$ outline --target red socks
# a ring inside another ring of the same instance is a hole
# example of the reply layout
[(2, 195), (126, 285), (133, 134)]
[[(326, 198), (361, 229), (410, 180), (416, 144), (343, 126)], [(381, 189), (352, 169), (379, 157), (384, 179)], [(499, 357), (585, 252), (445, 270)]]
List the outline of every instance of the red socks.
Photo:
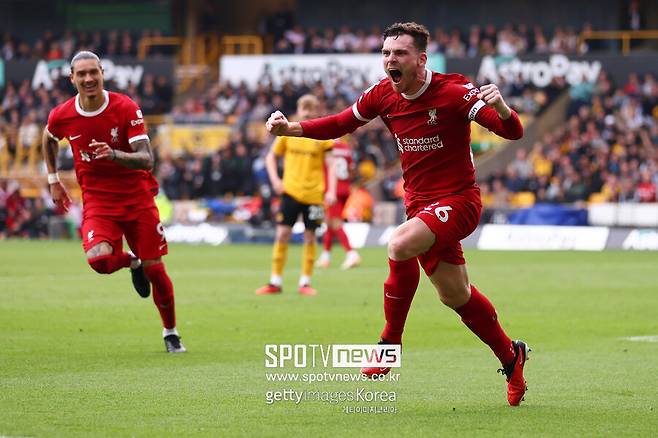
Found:
[(504, 366), (510, 363), (514, 360), (515, 355), (511, 339), (507, 336), (497, 320), (497, 315), (495, 309), (489, 300), (473, 285), (471, 285), (471, 296), (468, 302), (461, 307), (455, 310), (460, 316), (465, 325), (485, 343), (489, 346)]
[(110, 274), (122, 268), (130, 267), (131, 259), (130, 254), (124, 252), (118, 255), (109, 254), (88, 259), (89, 265), (97, 272), (103, 274)]
[(156, 264), (144, 267), (145, 272), (152, 285), (153, 291), (153, 297), (155, 304), (159, 311), (164, 328), (171, 329), (176, 326), (175, 309), (173, 284), (167, 274), (163, 263)]
[(330, 228), (332, 227), (327, 227), (323, 237), (323, 246), (325, 251), (329, 252), (331, 249), (333, 241), (334, 233), (334, 231)]
[[(419, 282), (420, 274), (417, 258), (413, 258), (402, 261), (396, 261), (389, 259), (390, 273), (384, 284), (384, 309), (386, 324), (381, 336), (386, 341), (396, 344), (401, 343), (402, 334), (408, 313)], [(495, 309), (491, 303), (475, 286), (471, 284), (471, 295), (469, 301), (464, 305), (456, 310), (466, 326), (491, 348), (503, 365), (511, 363), (514, 359), (515, 355), (511, 339), (505, 333), (498, 321)]]
[[(153, 299), (160, 313), (164, 328), (170, 329), (176, 327), (173, 284), (167, 274), (163, 262), (143, 268), (153, 287)], [(88, 259), (89, 265), (97, 272), (103, 274), (110, 274), (120, 269), (129, 267), (131, 263), (131, 255), (125, 252), (118, 255), (105, 255)]]
[(346, 252), (348, 252), (352, 250), (352, 248), (349, 242), (349, 240), (342, 226), (336, 231), (336, 234), (339, 241), (343, 247)]
[(391, 343), (397, 344), (401, 343), (402, 334), (408, 313), (419, 282), (420, 272), (417, 258), (413, 258), (402, 261), (389, 260), (390, 273), (384, 284), (384, 309), (386, 324), (381, 336), (382, 338)]
[(333, 230), (328, 226), (323, 237), (323, 246), (325, 251), (330, 251), (331, 249), (334, 236), (337, 237), (346, 252), (348, 252), (352, 250), (349, 240), (342, 226), (337, 229), (338, 230)]

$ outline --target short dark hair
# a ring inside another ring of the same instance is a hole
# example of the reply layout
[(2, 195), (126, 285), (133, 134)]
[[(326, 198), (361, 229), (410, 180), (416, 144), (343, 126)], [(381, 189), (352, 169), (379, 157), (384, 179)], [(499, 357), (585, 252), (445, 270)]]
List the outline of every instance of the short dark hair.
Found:
[(402, 23), (398, 22), (391, 25), (384, 30), (383, 35), (383, 39), (390, 37), (396, 38), (402, 35), (410, 35), (413, 39), (415, 47), (421, 52), (426, 52), (430, 34), (426, 27), (420, 24), (413, 22), (408, 22)]
[(92, 59), (97, 61), (98, 65), (102, 68), (99, 57), (94, 53), (90, 51), (82, 50), (84, 51), (78, 51), (72, 59), (70, 65), (71, 69), (71, 73), (73, 73), (74, 67), (74, 63), (79, 60), (88, 59)]

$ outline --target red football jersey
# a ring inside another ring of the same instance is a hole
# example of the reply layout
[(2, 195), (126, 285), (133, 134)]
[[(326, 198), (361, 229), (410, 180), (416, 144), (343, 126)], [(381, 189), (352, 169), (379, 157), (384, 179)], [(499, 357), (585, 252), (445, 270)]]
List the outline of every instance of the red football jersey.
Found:
[(137, 104), (125, 95), (103, 90), (105, 101), (101, 108), (93, 112), (84, 111), (79, 104), (79, 95), (72, 98), (52, 110), (49, 115), (47, 129), (48, 133), (56, 140), (67, 138), (73, 151), (76, 176), (82, 190), (84, 211), (87, 216), (91, 213), (113, 216), (122, 216), (126, 210), (151, 205), (153, 196), (157, 194), (158, 184), (150, 171), (130, 169), (108, 160), (94, 160), (94, 149), (88, 146), (94, 140), (107, 143), (111, 148), (128, 152), (133, 152), (130, 143), (147, 138), (142, 113)]
[[(336, 191), (337, 197), (350, 195), (351, 179), (351, 173), (354, 164), (353, 159), (353, 153), (351, 147), (345, 143), (337, 140), (334, 144), (332, 151), (332, 155), (335, 163), (335, 169), (337, 182)], [(328, 172), (325, 171), (325, 175), (328, 176)], [(324, 187), (328, 187), (327, 182)]]
[(518, 138), (522, 136), (523, 128), (515, 112), (506, 120), (501, 120), (496, 111), (477, 98), (479, 89), (459, 74), (441, 74), (426, 70), (425, 82), (418, 92), (412, 95), (395, 93), (388, 78), (383, 79), (365, 91), (353, 106), (336, 115), (301, 122), (304, 136), (321, 139), (339, 137), (380, 116), (396, 140), (403, 172), (406, 205), (411, 208), (422, 206), (441, 197), (469, 189), (477, 189), (475, 171), (470, 143), (470, 122), (474, 120), (505, 138)]
[(354, 115), (364, 122), (380, 116), (396, 140), (403, 172), (407, 205), (421, 204), (449, 194), (476, 187), (475, 172), (470, 144), (470, 123), (485, 104), (476, 98), (479, 90), (460, 74), (438, 74), (426, 69), (426, 80), (421, 89), (413, 95), (399, 94), (394, 91), (388, 78), (383, 80), (364, 92), (353, 106)]

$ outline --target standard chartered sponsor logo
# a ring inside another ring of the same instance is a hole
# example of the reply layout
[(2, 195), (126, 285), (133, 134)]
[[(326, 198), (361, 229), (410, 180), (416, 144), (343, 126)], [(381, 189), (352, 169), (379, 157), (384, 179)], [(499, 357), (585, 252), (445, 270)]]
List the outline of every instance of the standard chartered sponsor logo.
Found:
[(443, 146), (441, 138), (438, 134), (431, 137), (409, 138), (404, 138), (400, 139), (396, 133), (395, 135), (396, 140), (400, 153), (409, 152), (426, 152), (442, 148)]

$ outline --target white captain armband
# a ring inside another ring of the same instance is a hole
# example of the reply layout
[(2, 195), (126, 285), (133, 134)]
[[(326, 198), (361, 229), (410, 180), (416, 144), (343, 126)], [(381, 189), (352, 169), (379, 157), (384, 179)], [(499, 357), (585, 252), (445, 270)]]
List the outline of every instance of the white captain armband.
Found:
[(475, 103), (471, 108), (468, 114), (468, 119), (472, 121), (476, 119), (475, 118), (480, 109), (486, 105), (483, 100), (479, 100), (475, 102)]

